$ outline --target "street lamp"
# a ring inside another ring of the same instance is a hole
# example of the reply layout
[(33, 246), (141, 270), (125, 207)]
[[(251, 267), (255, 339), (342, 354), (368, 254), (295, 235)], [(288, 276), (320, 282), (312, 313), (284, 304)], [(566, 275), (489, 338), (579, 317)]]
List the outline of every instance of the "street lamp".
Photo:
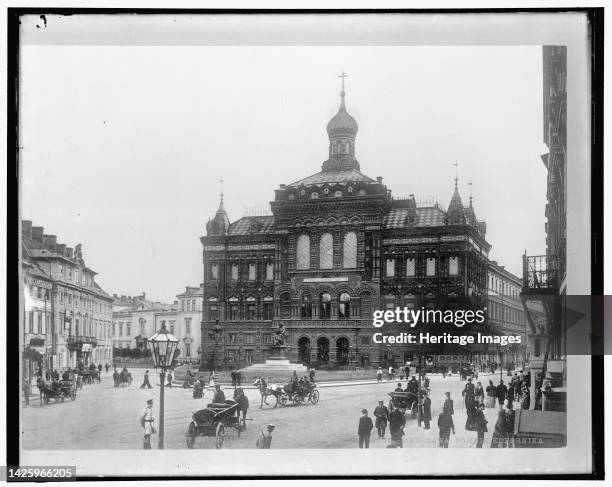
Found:
[(165, 321), (162, 321), (161, 329), (149, 339), (149, 343), (153, 346), (152, 355), (155, 369), (160, 368), (160, 413), (159, 432), (158, 449), (164, 449), (164, 387), (166, 370), (171, 368), (174, 356), (174, 352), (179, 340), (168, 332), (165, 325)]

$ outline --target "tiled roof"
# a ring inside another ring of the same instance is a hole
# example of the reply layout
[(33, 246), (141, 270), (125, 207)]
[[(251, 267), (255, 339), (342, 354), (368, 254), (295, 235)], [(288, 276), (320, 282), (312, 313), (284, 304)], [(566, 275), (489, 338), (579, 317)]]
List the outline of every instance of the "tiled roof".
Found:
[(269, 234), (273, 232), (274, 224), (274, 215), (267, 215), (269, 216), (244, 217), (231, 224), (228, 230), (228, 235), (241, 235), (264, 234)]
[(290, 184), (288, 186), (296, 187), (302, 185), (314, 185), (328, 183), (364, 182), (374, 183), (376, 181), (366, 176), (360, 172), (354, 169), (349, 170), (331, 171), (322, 171), (303, 179)]
[(442, 209), (436, 206), (431, 207), (422, 207), (416, 209), (417, 216), (415, 224), (410, 223), (409, 215), (410, 209), (408, 208), (400, 208), (392, 209), (385, 217), (383, 225), (386, 229), (393, 228), (418, 227), (439, 226), (443, 226), (446, 214)]

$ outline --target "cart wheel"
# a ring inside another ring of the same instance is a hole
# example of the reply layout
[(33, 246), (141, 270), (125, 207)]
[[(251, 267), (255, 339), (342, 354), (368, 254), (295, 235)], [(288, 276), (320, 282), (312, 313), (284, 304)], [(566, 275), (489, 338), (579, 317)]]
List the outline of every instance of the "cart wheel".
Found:
[(193, 448), (195, 442), (196, 432), (196, 427), (194, 423), (195, 422), (191, 422), (188, 428), (188, 431), (186, 437), (186, 443), (188, 448), (191, 449)]
[(314, 405), (315, 405), (318, 403), (319, 399), (319, 394), (318, 390), (314, 390), (311, 394), (310, 398), (310, 402)]
[(222, 423), (218, 423), (216, 430), (216, 447), (217, 449), (221, 449), (224, 441), (224, 427)]
[(298, 394), (297, 394), (293, 396), (293, 403), (298, 406), (301, 405), (302, 401), (302, 397)]
[(282, 394), (280, 398), (280, 402), (281, 406), (285, 406), (287, 405), (288, 397), (286, 394)]

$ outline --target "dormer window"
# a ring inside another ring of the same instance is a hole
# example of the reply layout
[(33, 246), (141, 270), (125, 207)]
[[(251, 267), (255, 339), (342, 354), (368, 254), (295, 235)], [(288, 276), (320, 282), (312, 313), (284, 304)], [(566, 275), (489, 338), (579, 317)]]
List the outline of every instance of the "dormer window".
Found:
[(314, 192), (312, 193), (311, 194), (311, 199), (318, 199), (319, 197), (319, 196), (318, 192)]

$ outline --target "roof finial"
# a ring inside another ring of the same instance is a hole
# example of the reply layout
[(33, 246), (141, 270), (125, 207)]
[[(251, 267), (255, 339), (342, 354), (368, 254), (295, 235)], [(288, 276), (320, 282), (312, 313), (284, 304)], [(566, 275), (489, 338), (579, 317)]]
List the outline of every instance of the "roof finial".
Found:
[(341, 92), (342, 104), (344, 104), (345, 88), (345, 78), (349, 76), (343, 71), (338, 77), (342, 79), (342, 90)]
[(468, 184), (468, 185), (470, 188), (470, 194), (469, 199), (470, 203), (470, 207), (472, 207), (472, 202), (473, 198), (472, 193), (472, 183), (471, 180)]
[(224, 196), (223, 189), (223, 179), (220, 179), (220, 186), (221, 190), (220, 195), (220, 205), (223, 205), (223, 200)]
[(455, 188), (457, 191), (458, 187), (458, 163), (456, 162), (452, 165), (454, 165), (456, 170), (455, 181)]

